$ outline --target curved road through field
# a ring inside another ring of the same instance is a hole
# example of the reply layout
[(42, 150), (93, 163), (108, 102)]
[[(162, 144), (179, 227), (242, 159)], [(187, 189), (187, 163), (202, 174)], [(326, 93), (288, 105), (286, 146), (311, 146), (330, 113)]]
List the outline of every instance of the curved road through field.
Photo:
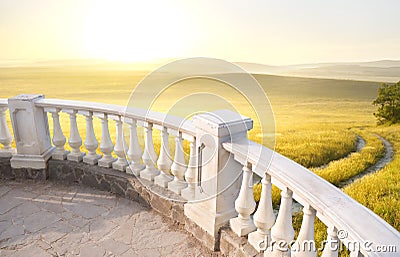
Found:
[[(384, 138), (379, 135), (375, 134), (382, 142), (384, 146), (385, 151), (384, 156), (377, 161), (374, 165), (372, 165), (362, 172), (339, 184), (339, 188), (343, 189), (349, 185), (365, 176), (376, 172), (380, 170), (390, 162), (393, 160), (394, 154), (394, 149), (392, 144)], [(357, 135), (356, 152), (360, 152), (366, 145), (366, 141), (359, 135)], [(298, 203), (294, 202), (292, 209), (293, 216), (294, 215), (302, 210), (302, 206)], [(345, 157), (338, 160), (342, 160), (350, 157), (350, 155), (355, 152), (351, 152)], [(318, 168), (321, 169), (327, 167), (329, 163), (325, 165)]]
[(380, 159), (373, 165), (372, 165), (362, 172), (344, 182), (340, 183), (338, 187), (343, 188), (360, 179), (365, 176), (376, 172), (382, 169), (387, 164), (392, 161), (394, 156), (394, 152), (393, 145), (388, 141), (384, 138), (376, 134), (375, 134), (382, 142), (384, 146), (385, 151), (384, 156)]

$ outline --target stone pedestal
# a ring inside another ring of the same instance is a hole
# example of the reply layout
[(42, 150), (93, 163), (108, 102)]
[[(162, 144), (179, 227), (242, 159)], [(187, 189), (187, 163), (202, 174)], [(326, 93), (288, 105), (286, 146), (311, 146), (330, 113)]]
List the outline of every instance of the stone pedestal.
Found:
[[(54, 159), (59, 160), (63, 160), (67, 159), (67, 155), (71, 152), (70, 151), (66, 150), (62, 153), (53, 152), (52, 157)], [(93, 164), (91, 165), (97, 164), (97, 162)], [(85, 163), (90, 163), (88, 162), (87, 162)]]
[(169, 182), (168, 185), (168, 189), (177, 194), (180, 195), (182, 190), (186, 188), (187, 187), (187, 183), (184, 181), (172, 180), (174, 181)]
[(50, 140), (47, 116), (43, 109), (35, 106), (35, 102), (39, 100), (44, 99), (44, 95), (19, 95), (8, 100), (10, 113), (14, 134), (17, 149), (17, 153), (11, 159), (11, 167), (14, 169), (26, 169), (24, 168), (39, 170), (46, 169), (47, 161), (51, 156), (54, 149), (51, 144)]
[(111, 156), (106, 157), (102, 156), (104, 157), (98, 160), (98, 166), (107, 168), (111, 168), (114, 161), (115, 163), (116, 159)]
[(112, 167), (113, 169), (125, 172), (127, 167), (128, 167), (128, 163), (127, 161), (123, 161), (119, 162), (118, 160), (112, 163)]
[(149, 181), (154, 181), (154, 178), (158, 176), (160, 173), (159, 169), (158, 171), (154, 166), (152, 167), (147, 167), (141, 171), (140, 172), (140, 178)]
[(140, 171), (144, 169), (145, 167), (146, 166), (139, 163), (135, 163), (135, 164), (130, 163), (128, 167), (126, 169), (126, 173), (136, 175), (134, 176), (139, 177), (140, 175)]
[(251, 232), (252, 232), (257, 229), (256, 228), (252, 219), (244, 219), (240, 217), (237, 217), (230, 220), (230, 225), (231, 229), (241, 237), (247, 235)]
[(159, 173), (161, 174), (157, 176), (154, 178), (154, 184), (155, 184), (161, 187), (166, 188), (168, 187), (168, 183), (172, 181), (173, 180), (173, 176), (169, 176), (163, 173)]
[(242, 165), (238, 162), (234, 160), (233, 156), (222, 147), (222, 143), (246, 139), (248, 130), (252, 128), (253, 124), (252, 120), (237, 113), (226, 110), (221, 110), (208, 113), (200, 114), (193, 117), (193, 121), (196, 128), (196, 144), (199, 148), (203, 143), (201, 167), (201, 180), (197, 185), (195, 192), (195, 200), (185, 204), (184, 209), (185, 215), (209, 234), (217, 241), (219, 230), (222, 226), (228, 223), (229, 219), (237, 216), (234, 204), (240, 190)]
[[(83, 162), (91, 165), (95, 165), (99, 162), (98, 161), (101, 157), (101, 156), (97, 154), (95, 155), (88, 155), (90, 154), (83, 156)], [(54, 153), (53, 156), (54, 158)]]

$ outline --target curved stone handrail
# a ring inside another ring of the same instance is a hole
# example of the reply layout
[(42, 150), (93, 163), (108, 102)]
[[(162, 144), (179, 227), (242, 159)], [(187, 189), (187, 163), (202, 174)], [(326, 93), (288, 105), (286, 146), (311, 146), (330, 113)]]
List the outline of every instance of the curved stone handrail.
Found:
[(190, 120), (186, 120), (180, 117), (169, 115), (162, 113), (136, 108), (131, 108), (123, 106), (102, 103), (81, 101), (70, 100), (52, 99), (42, 99), (35, 102), (35, 106), (46, 108), (53, 108), (68, 109), (82, 111), (91, 111), (95, 113), (105, 113), (134, 119), (159, 125), (160, 126), (164, 126), (177, 131), (193, 136), (195, 135), (195, 129)]
[(7, 99), (0, 99), (0, 107), (8, 107), (8, 103)]
[(255, 173), (263, 178), (266, 174), (270, 176), (274, 185), (284, 191), (289, 191), (293, 193), (293, 198), (307, 208), (310, 208), (316, 211), (316, 215), (330, 230), (343, 231), (347, 233), (345, 238), (338, 238), (346, 244), (354, 242), (360, 242), (360, 247), (359, 252), (366, 256), (397, 256), (397, 253), (380, 253), (369, 250), (377, 247), (384, 246), (398, 245), (400, 241), (400, 233), (381, 218), (369, 209), (357, 202), (339, 189), (333, 185), (299, 164), (261, 145), (249, 140), (242, 140), (237, 142), (224, 143), (223, 147), (234, 155), (235, 159), (244, 165), (251, 164)]

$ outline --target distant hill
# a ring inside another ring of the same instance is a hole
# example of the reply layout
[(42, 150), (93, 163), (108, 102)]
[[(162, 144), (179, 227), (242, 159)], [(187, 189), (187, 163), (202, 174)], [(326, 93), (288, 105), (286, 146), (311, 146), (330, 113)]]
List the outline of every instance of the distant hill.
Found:
[[(284, 76), (319, 78), (366, 81), (387, 82), (396, 82), (400, 81), (400, 60), (377, 60), (379, 61), (363, 62), (313, 63), (295, 65), (277, 66), (256, 63), (242, 62), (236, 62), (236, 64), (248, 72), (254, 74), (264, 74)], [(27, 67), (60, 67), (70, 69), (81, 69), (85, 70), (89, 69), (108, 70), (129, 70), (152, 71), (174, 60), (172, 59), (162, 59), (151, 62), (129, 63), (123, 63), (114, 61), (83, 59), (84, 60), (74, 59), (69, 60), (0, 60), (0, 67), (6, 68)], [(189, 70), (190, 67), (175, 66), (174, 68), (169, 67), (166, 72), (186, 74), (195, 72), (204, 73), (234, 73), (240, 71), (232, 67), (227, 69), (223, 62), (215, 62), (211, 70), (208, 63), (204, 72), (198, 70), (194, 71)]]
[(388, 82), (395, 82), (400, 81), (400, 60), (379, 60), (381, 61), (342, 63), (326, 63), (306, 64), (282, 66), (274, 66), (252, 63), (238, 62), (236, 63), (244, 69), (251, 73), (302, 77), (323, 78), (369, 81)]

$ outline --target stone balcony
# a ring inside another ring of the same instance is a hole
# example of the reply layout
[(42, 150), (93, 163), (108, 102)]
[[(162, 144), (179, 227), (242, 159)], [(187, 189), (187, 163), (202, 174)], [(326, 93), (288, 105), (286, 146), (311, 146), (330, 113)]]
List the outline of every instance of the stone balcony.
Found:
[[(159, 256), (212, 255), (241, 256), (318, 256), (314, 249), (293, 250), (288, 248), (289, 243), (300, 245), (314, 240), (314, 221), (317, 216), (328, 228), (327, 242), (334, 247), (325, 247), (321, 256), (338, 256), (338, 241), (347, 245), (356, 242), (360, 247), (350, 248), (351, 256), (399, 256), (398, 252), (379, 252), (373, 250), (382, 245), (399, 245), (400, 233), (372, 212), (323, 179), (296, 163), (263, 146), (247, 139), (247, 131), (252, 128), (252, 120), (239, 114), (223, 110), (195, 115), (191, 120), (143, 110), (96, 103), (50, 99), (46, 99), (41, 95), (21, 95), (13, 98), (0, 100), (0, 142), (4, 146), (0, 153), (1, 159), (0, 170), (2, 178), (19, 180), (28, 179), (40, 180), (42, 184), (17, 183), (10, 180), (2, 180), (2, 187), (26, 193), (26, 185), (32, 186), (35, 195), (43, 195), (39, 185), (43, 185), (44, 189), (58, 187), (65, 192), (87, 190), (94, 196), (97, 191), (76, 186), (78, 185), (98, 189), (131, 200), (138, 209), (152, 208), (160, 214), (147, 213), (158, 221), (161, 214), (165, 220), (156, 224), (159, 230), (174, 247), (172, 251), (158, 252)], [(293, 199), (303, 206), (303, 222), (296, 240), (292, 224), (292, 211)], [(119, 223), (121, 227), (143, 227), (144, 231), (138, 231), (150, 244), (163, 245), (164, 240), (145, 232), (146, 224)], [(69, 114), (70, 123), (68, 143), (71, 148), (71, 152), (65, 150), (66, 139), (59, 118), (60, 111)], [(273, 184), (282, 190), (280, 207), (277, 217), (272, 207), (271, 188)], [(253, 176), (262, 178), (262, 190), (259, 205), (254, 202), (252, 188)], [(77, 114), (86, 117), (86, 140), (82, 143), (77, 122)], [(101, 142), (97, 141), (93, 126), (93, 117), (99, 118), (102, 123)], [(153, 129), (159, 130), (161, 135), (160, 154), (155, 153)], [(16, 149), (11, 148), (12, 137), (6, 122), (6, 109), (10, 113)], [(109, 120), (114, 120), (116, 128), (115, 146), (109, 132)], [(144, 149), (139, 145), (137, 126), (144, 127)], [(168, 236), (167, 223), (174, 226), (174, 237), (184, 237), (183, 242)], [(175, 137), (175, 151), (172, 159), (168, 136)], [(182, 145), (185, 140), (189, 143), (189, 158), (185, 159)], [(125, 142), (123, 125), (129, 125), (129, 144)], [(137, 241), (128, 246), (139, 251), (142, 242)], [(48, 127), (47, 113), (52, 113), (53, 127)], [(106, 253), (107, 249), (91, 246), (91, 250)], [(145, 256), (144, 252), (131, 252), (132, 256)], [(340, 237), (337, 231), (344, 231), (347, 237)], [(202, 244), (193, 243), (190, 234)], [(155, 224), (145, 218), (142, 223)], [(28, 196), (26, 201), (34, 201), (34, 197)], [(37, 225), (44, 221), (37, 216)], [(87, 153), (80, 151), (83, 143)], [(111, 197), (111, 195), (97, 192), (101, 195)], [(101, 156), (96, 150), (100, 146)], [(53, 132), (50, 140), (50, 128)], [(74, 248), (66, 251), (72, 253)], [(153, 250), (151, 245), (148, 254)]]
[(0, 236), (1, 256), (97, 256), (208, 256), (212, 255), (211, 251), (202, 246), (188, 233), (180, 229), (153, 210), (147, 205), (94, 189), (77, 185), (68, 185), (47, 181), (46, 183), (29, 181), (2, 181), (0, 185), (0, 220), (1, 231)]

